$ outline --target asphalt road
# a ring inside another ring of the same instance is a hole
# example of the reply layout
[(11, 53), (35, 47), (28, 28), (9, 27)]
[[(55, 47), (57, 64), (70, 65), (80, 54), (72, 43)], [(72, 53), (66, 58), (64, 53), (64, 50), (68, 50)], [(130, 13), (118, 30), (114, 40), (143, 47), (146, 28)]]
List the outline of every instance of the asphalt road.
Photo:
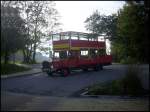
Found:
[[(39, 95), (58, 96), (69, 96), (83, 88), (88, 86), (89, 85), (99, 82), (111, 81), (112, 80), (121, 78), (125, 75), (124, 74), (126, 67), (126, 65), (122, 65), (114, 64), (116, 65), (105, 66), (103, 70), (97, 72), (93, 71), (92, 70), (87, 72), (79, 71), (73, 72), (70, 76), (66, 77), (62, 77), (58, 76), (52, 77), (46, 76), (48, 75), (44, 73), (36, 74), (29, 76), (17, 77), (5, 79), (1, 79), (1, 91), (8, 91), (17, 93), (21, 93)], [(142, 68), (144, 74), (140, 76), (142, 80), (143, 84), (143, 86), (146, 88), (150, 88), (148, 87), (149, 81), (149, 65), (144, 65), (140, 68)]]

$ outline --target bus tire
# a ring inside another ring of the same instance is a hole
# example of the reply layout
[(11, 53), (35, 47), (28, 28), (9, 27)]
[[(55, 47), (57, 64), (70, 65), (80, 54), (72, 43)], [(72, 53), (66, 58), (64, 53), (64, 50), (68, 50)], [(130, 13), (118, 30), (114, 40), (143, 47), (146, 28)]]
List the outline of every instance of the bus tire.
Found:
[(95, 71), (99, 71), (100, 67), (99, 65), (95, 65), (94, 70)]
[(103, 70), (103, 65), (100, 65), (100, 70)]
[(84, 72), (88, 71), (88, 68), (84, 68), (82, 69)]
[(64, 76), (68, 76), (70, 73), (70, 69), (69, 68), (66, 68), (62, 69), (62, 75)]
[(43, 61), (42, 63), (42, 67), (45, 68), (49, 68), (50, 67), (50, 63), (47, 61)]
[(48, 77), (49, 76), (52, 76), (53, 75), (52, 72), (47, 72)]

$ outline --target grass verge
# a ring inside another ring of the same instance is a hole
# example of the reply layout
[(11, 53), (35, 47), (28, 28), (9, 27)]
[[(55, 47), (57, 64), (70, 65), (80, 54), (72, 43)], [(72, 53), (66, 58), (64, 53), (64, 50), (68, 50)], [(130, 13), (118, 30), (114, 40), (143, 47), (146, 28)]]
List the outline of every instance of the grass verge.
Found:
[(1, 62), (1, 75), (11, 74), (14, 73), (26, 71), (30, 70), (32, 68), (16, 65), (18, 64), (2, 64)]

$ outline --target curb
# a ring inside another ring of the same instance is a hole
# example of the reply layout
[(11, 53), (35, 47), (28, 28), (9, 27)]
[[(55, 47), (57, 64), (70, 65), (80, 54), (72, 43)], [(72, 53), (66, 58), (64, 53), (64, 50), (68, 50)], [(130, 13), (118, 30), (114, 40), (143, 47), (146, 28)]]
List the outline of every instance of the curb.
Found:
[[(25, 73), (21, 74), (20, 72), (20, 74), (18, 73), (11, 75), (3, 75), (2, 74), (1, 79), (11, 78), (16, 77), (21, 77), (22, 76), (35, 74), (42, 73), (42, 71), (36, 71), (38, 72)], [(34, 69), (33, 68), (33, 70), (34, 70)], [(27, 72), (28, 72), (28, 71), (27, 70)]]
[(128, 99), (132, 100), (137, 99), (147, 98), (150, 96), (146, 95), (141, 97), (137, 97), (135, 96), (133, 97), (125, 95), (126, 96), (116, 95), (87, 95), (88, 91), (86, 91), (82, 93), (81, 92), (80, 97), (92, 98), (96, 98), (107, 99), (125, 99), (123, 100)]

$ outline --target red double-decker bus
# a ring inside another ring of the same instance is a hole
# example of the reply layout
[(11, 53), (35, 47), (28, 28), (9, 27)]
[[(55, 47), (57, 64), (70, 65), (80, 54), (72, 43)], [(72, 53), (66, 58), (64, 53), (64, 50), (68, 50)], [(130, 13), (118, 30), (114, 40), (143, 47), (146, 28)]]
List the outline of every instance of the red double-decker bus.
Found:
[(68, 31), (70, 32), (63, 32), (50, 35), (52, 36), (53, 50), (53, 55), (52, 62), (49, 62), (45, 61), (42, 63), (43, 67), (42, 68), (43, 72), (47, 72), (48, 75), (52, 75), (55, 71), (56, 72), (63, 74), (65, 76), (69, 75), (71, 70), (76, 69), (82, 69), (85, 71), (86, 71), (90, 68), (94, 69), (96, 71), (103, 69), (103, 66), (110, 65), (112, 62), (112, 56), (106, 54), (106, 45), (105, 41), (99, 41), (98, 38), (99, 35), (95, 34), (93, 34), (78, 32)]

